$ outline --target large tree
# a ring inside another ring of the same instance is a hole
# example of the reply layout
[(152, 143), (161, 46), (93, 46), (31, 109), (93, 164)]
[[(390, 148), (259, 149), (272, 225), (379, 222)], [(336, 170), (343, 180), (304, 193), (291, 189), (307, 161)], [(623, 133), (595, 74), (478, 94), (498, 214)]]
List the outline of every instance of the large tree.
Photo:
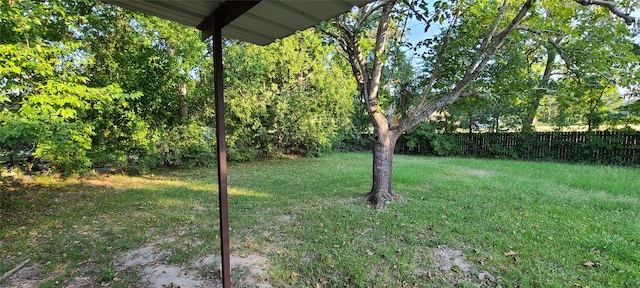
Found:
[[(407, 1), (400, 3), (395, 0), (386, 0), (372, 3), (335, 19), (333, 26), (324, 30), (339, 44), (342, 51), (350, 62), (362, 101), (373, 128), (373, 179), (372, 187), (366, 198), (380, 210), (399, 197), (392, 189), (392, 166), (395, 144), (402, 133), (424, 121), (435, 112), (470, 95), (478, 94), (479, 87), (473, 83), (483, 75), (483, 71), (513, 32), (536, 13), (536, 1), (478, 1)], [(420, 94), (415, 97), (406, 111), (398, 111), (392, 100), (382, 103), (382, 76), (387, 57), (389, 36), (394, 29), (394, 8), (401, 4), (417, 18), (427, 25), (425, 32), (432, 23), (442, 28), (439, 34), (424, 41), (429, 61), (425, 64), (429, 69), (420, 89)], [(610, 12), (631, 26), (636, 20), (615, 1), (577, 0), (573, 3), (583, 5), (582, 9), (596, 9)], [(368, 42), (369, 35), (374, 40), (372, 44)], [(488, 27), (483, 32), (477, 27)], [(373, 26), (375, 34), (371, 34)]]

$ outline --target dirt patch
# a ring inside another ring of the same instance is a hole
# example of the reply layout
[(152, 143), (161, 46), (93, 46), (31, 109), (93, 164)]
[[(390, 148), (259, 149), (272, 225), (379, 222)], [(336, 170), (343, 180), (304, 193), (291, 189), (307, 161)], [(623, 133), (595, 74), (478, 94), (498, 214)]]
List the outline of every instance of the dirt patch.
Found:
[(481, 269), (467, 262), (464, 253), (457, 249), (445, 245), (441, 245), (430, 249), (429, 254), (432, 264), (430, 268), (416, 271), (417, 275), (427, 279), (434, 284), (439, 283), (440, 285), (436, 284), (435, 287), (447, 287), (461, 285), (466, 285), (474, 287), (497, 287), (497, 279), (489, 272)]
[[(167, 264), (163, 260), (169, 253), (161, 249), (154, 243), (150, 243), (142, 247), (125, 253), (118, 268), (119, 272), (135, 270), (141, 279), (139, 285), (143, 287), (155, 287), (159, 288), (172, 287), (221, 287), (220, 273), (221, 267), (220, 257), (212, 255), (193, 262), (191, 266), (187, 267)], [(266, 281), (265, 274), (268, 263), (267, 259), (259, 255), (250, 254), (243, 257), (232, 255), (230, 260), (233, 273), (232, 277), (236, 287), (255, 287), (266, 288), (273, 287)]]
[(94, 286), (94, 284), (93, 280), (89, 277), (76, 277), (68, 283), (65, 284), (65, 287), (70, 288), (89, 288)]
[[(40, 282), (40, 278), (42, 274), (42, 270), (40, 265), (36, 263), (31, 264), (31, 263), (19, 270), (13, 274), (2, 283), (0, 283), (0, 287), (5, 287), (28, 288), (36, 288)], [(2, 286), (6, 284), (8, 286)]]
[(136, 270), (140, 276), (141, 280), (140, 284), (146, 287), (204, 287), (217, 283), (205, 283), (204, 279), (197, 279), (195, 274), (179, 267), (165, 264), (162, 260), (167, 253), (157, 247), (155, 243), (151, 243), (138, 249), (127, 252), (124, 256), (122, 265), (120, 270)]
[(289, 214), (285, 215), (282, 215), (284, 216), (279, 217), (278, 221), (281, 222), (285, 223), (289, 223), (293, 220), (293, 216)]
[(432, 258), (435, 263), (438, 267), (437, 268), (442, 271), (451, 271), (465, 273), (469, 273), (473, 266), (465, 262), (465, 258), (463, 253), (459, 250), (454, 249), (447, 246), (439, 246), (432, 250)]
[[(266, 272), (268, 261), (265, 257), (255, 254), (250, 254), (241, 256), (231, 255), (230, 262), (232, 269), (232, 279), (233, 277), (235, 287), (246, 287), (269, 288), (273, 287), (268, 282), (266, 276)], [(215, 267), (215, 274), (218, 275), (221, 268), (221, 260), (219, 255), (209, 255), (200, 261), (200, 267)], [(207, 271), (205, 268), (203, 271)]]

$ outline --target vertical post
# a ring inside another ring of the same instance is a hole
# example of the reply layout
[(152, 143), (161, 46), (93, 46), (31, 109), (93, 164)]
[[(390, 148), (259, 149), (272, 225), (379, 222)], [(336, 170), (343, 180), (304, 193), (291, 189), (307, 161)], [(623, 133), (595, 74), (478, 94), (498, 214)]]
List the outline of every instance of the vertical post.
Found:
[(222, 273), (222, 282), (224, 288), (231, 288), (230, 262), (229, 233), (228, 208), (227, 174), (226, 131), (225, 121), (224, 90), (223, 82), (224, 78), (224, 70), (222, 59), (222, 27), (219, 15), (216, 13), (214, 21), (213, 45), (214, 77), (214, 89), (215, 97), (217, 150), (218, 164), (219, 209), (221, 245)]

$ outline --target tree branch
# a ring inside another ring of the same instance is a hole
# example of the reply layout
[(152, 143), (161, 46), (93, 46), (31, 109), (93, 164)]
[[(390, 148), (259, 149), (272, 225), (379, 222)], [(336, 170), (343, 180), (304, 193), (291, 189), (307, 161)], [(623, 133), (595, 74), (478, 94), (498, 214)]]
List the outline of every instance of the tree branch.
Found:
[(505, 0), (503, 0), (498, 12), (498, 14), (495, 19), (489, 32), (481, 44), (479, 49), (478, 50), (476, 57), (477, 60), (481, 58), (487, 47), (492, 40), (495, 35), (500, 22), (504, 16), (506, 11), (508, 7), (508, 2)]
[[(348, 61), (352, 69), (353, 75), (357, 83), (359, 92), (368, 107), (369, 98), (368, 96), (369, 88), (369, 83), (370, 77), (366, 62), (361, 52), (358, 44), (357, 33), (358, 27), (353, 27), (353, 29), (347, 25), (344, 14), (335, 18), (334, 24), (338, 30), (339, 33), (323, 30), (325, 34), (335, 39), (342, 50), (340, 54), (344, 56)], [(368, 13), (365, 11), (360, 9), (359, 13)]]
[(341, 37), (340, 37), (336, 34), (325, 29), (318, 29), (320, 32), (325, 34), (330, 37), (335, 39), (336, 41), (341, 42)]
[(560, 39), (556, 41), (550, 41), (550, 38), (548, 42), (548, 43), (552, 45), (564, 62), (567, 69), (570, 72), (575, 76), (579, 78), (580, 78), (580, 75), (578, 71), (573, 67), (572, 68), (573, 64), (574, 64), (566, 53), (565, 49), (559, 45)]
[[(521, 24), (528, 12), (532, 7), (536, 0), (527, 0), (522, 6), (519, 12), (512, 20), (509, 25), (505, 28), (496, 36), (495, 41), (491, 45), (484, 54), (482, 60), (473, 70), (469, 70), (469, 82), (477, 77), (486, 64), (494, 55), (501, 47), (509, 35)], [(469, 83), (462, 83), (466, 86)], [(461, 81), (461, 84), (464, 80), (464, 77)]]
[[(362, 8), (364, 12), (359, 14), (358, 16), (358, 20), (356, 26), (359, 27), (365, 27), (364, 23), (374, 12), (384, 6), (384, 2), (377, 2), (379, 3), (372, 4), (368, 4), (366, 5)], [(360, 31), (353, 31), (357, 33), (362, 32)]]
[(457, 92), (457, 95), (452, 95), (452, 93), (447, 93), (437, 98), (437, 99), (426, 104), (424, 108), (420, 112), (411, 124), (407, 129), (409, 129), (415, 126), (420, 123), (425, 119), (435, 112), (450, 105), (456, 101), (460, 99), (472, 96), (478, 94), (481, 90), (477, 88), (471, 88), (473, 89), (463, 91), (461, 92)]
[(537, 30), (530, 27), (519, 27), (516, 29), (532, 33), (542, 37), (549, 37), (546, 35), (551, 34), (552, 34), (556, 36), (562, 36), (562, 33), (557, 31), (550, 30), (544, 29), (537, 29)]
[[(408, 129), (420, 123), (425, 113), (430, 114), (460, 99), (462, 92), (472, 81), (476, 79), (488, 62), (502, 46), (507, 38), (522, 22), (532, 7), (536, 0), (527, 0), (522, 6), (519, 12), (511, 21), (508, 26), (503, 29), (494, 37), (494, 41), (489, 41), (485, 51), (480, 54), (481, 59), (476, 59), (468, 68), (463, 77), (456, 85), (446, 97), (427, 103), (423, 103), (422, 107), (418, 106), (420, 112), (412, 119), (408, 121), (402, 128)], [(425, 92), (430, 91), (429, 86)], [(491, 37), (489, 33), (486, 37)]]
[(405, 3), (411, 12), (413, 12), (414, 16), (419, 20), (425, 22), (425, 17), (421, 14), (423, 13), (418, 12), (415, 6), (415, 5), (408, 0), (404, 0), (401, 2)]
[(389, 80), (387, 84), (386, 84), (381, 87), (383, 89), (387, 89), (392, 86), (401, 82), (400, 81), (399, 79), (392, 79), (390, 80)]
[[(556, 31), (548, 30), (536, 30), (529, 27), (520, 27), (519, 30), (525, 31), (539, 36), (545, 38), (546, 42), (552, 46), (557, 51), (559, 55), (562, 59), (564, 61), (566, 69), (577, 77), (579, 77), (579, 73), (572, 66), (573, 63), (566, 53), (566, 49), (565, 49), (559, 45), (563, 38), (561, 33)], [(557, 37), (554, 41), (548, 34), (553, 34)]]
[(443, 42), (438, 51), (436, 57), (433, 70), (432, 71), (425, 90), (422, 94), (419, 103), (413, 108), (411, 112), (405, 120), (404, 118), (399, 130), (402, 132), (418, 124), (413, 124), (423, 108), (439, 74), (439, 70), (445, 51), (448, 46), (450, 38), (461, 11), (459, 10), (454, 19), (451, 23), (443, 39)]
[(389, 26), (390, 16), (396, 1), (394, 0), (387, 0), (384, 4), (381, 17), (378, 24), (378, 30), (377, 28), (373, 65), (374, 65), (372, 73), (368, 96), (371, 106), (377, 106), (379, 86), (382, 73), (383, 64), (380, 58), (384, 53), (386, 48), (388, 27)]
[(502, 30), (495, 38), (495, 40), (487, 49), (479, 63), (472, 64), (453, 90), (453, 95), (458, 94), (454, 91), (461, 91), (471, 82), (477, 78), (488, 62), (502, 46), (509, 35), (521, 24), (528, 12), (532, 7), (536, 0), (527, 0), (522, 6), (519, 12), (512, 20), (509, 25)]
[(638, 22), (638, 19), (623, 11), (618, 7), (615, 1), (607, 0), (573, 0), (581, 5), (585, 6), (589, 6), (593, 5), (602, 7), (607, 9), (613, 14), (617, 16), (622, 19), (628, 25), (632, 25)]

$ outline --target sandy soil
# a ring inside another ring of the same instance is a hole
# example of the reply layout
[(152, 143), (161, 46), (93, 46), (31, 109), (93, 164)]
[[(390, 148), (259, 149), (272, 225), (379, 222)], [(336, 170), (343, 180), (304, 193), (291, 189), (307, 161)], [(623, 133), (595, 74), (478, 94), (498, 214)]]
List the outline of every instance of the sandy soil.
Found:
[[(119, 267), (119, 271), (131, 270), (135, 270), (141, 278), (141, 282), (139, 284), (145, 287), (164, 288), (217, 287), (221, 287), (219, 275), (221, 262), (219, 255), (210, 255), (193, 263), (190, 267), (177, 266), (167, 264), (162, 260), (168, 253), (158, 248), (155, 243), (150, 243), (142, 247), (125, 253)], [(238, 287), (251, 287), (268, 288), (272, 287), (266, 280), (264, 275), (268, 262), (266, 258), (260, 255), (250, 254), (243, 257), (232, 255), (230, 260), (232, 269), (242, 268), (248, 270), (248, 275), (239, 279), (233, 279), (234, 285)], [(213, 267), (215, 269), (207, 269)]]

